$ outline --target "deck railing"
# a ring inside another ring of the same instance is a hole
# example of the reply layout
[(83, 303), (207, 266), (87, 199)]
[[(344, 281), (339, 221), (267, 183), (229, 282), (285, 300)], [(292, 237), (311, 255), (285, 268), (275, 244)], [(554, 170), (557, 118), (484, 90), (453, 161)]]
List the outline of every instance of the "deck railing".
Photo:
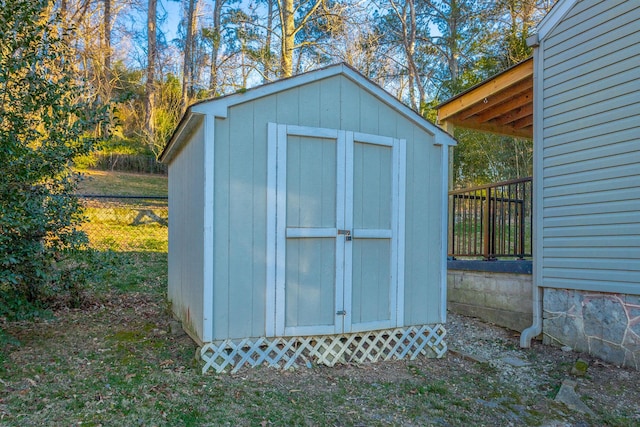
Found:
[(482, 257), (487, 260), (502, 258), (514, 258), (523, 259), (532, 256), (532, 177), (518, 179), (449, 192), (449, 232), (448, 253), (450, 257)]

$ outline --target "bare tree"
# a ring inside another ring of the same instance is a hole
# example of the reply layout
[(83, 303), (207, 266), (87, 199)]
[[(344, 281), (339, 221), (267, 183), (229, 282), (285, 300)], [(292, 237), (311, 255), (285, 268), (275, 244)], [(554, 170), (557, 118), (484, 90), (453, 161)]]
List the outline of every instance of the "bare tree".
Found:
[[(416, 38), (418, 30), (417, 28), (416, 9), (414, 0), (405, 0), (399, 3), (394, 0), (389, 0), (389, 5), (400, 25), (398, 29), (399, 35), (406, 61), (407, 67), (409, 97), (412, 109), (419, 110), (424, 103), (425, 99), (425, 90), (420, 77), (420, 71), (416, 63)], [(418, 96), (416, 98), (416, 88), (418, 92)]]
[(213, 13), (213, 19), (211, 32), (210, 36), (212, 41), (212, 48), (210, 64), (209, 91), (212, 96), (216, 96), (218, 91), (218, 67), (219, 57), (222, 39), (221, 24), (222, 8), (226, 0), (214, 0)]
[(182, 111), (186, 110), (193, 87), (193, 82), (192, 80), (194, 67), (193, 62), (193, 51), (196, 28), (196, 24), (197, 0), (188, 0), (187, 17), (187, 24), (185, 40), (183, 66), (182, 96), (181, 101)]
[[(280, 73), (280, 77), (289, 77), (293, 75), (293, 58), (296, 47), (295, 38), (297, 33), (303, 29), (307, 23), (314, 15), (318, 9), (324, 2), (324, 0), (314, 0), (302, 1), (294, 8), (294, 0), (278, 0), (278, 6), (280, 15), (281, 27), (281, 50)], [(308, 8), (301, 16), (296, 25), (296, 12), (300, 11), (302, 6), (307, 6)]]
[(105, 101), (109, 101), (111, 97), (111, 63), (112, 53), (111, 42), (112, 38), (111, 34), (112, 24), (112, 5), (111, 0), (103, 0), (103, 49), (102, 49), (104, 60), (104, 83), (103, 81)]
[(269, 81), (271, 77), (272, 65), (272, 59), (271, 48), (273, 28), (274, 4), (274, 0), (266, 0), (267, 6), (267, 18), (266, 29), (267, 29), (264, 48), (262, 57), (263, 59), (263, 82), (265, 83)]
[(148, 0), (147, 21), (147, 62), (145, 92), (145, 131), (150, 145), (153, 145), (154, 137), (153, 114), (154, 110), (155, 86), (155, 70), (157, 54), (157, 20), (156, 16), (157, 10), (157, 0)]

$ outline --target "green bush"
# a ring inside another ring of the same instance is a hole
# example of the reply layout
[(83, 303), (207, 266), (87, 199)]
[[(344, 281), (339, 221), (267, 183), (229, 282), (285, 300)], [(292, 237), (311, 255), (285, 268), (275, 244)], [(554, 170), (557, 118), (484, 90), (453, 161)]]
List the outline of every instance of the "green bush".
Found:
[(91, 153), (104, 130), (102, 125), (108, 116), (106, 107), (88, 103), (83, 83), (75, 78), (72, 66), (75, 62), (65, 41), (66, 36), (58, 17), (51, 13), (52, 2), (44, 0), (0, 0), (0, 109), (0, 163), (3, 169), (0, 178), (0, 304), (5, 304), (5, 309), (25, 302), (27, 308), (46, 300), (50, 294), (61, 289), (73, 296), (81, 282), (60, 284), (64, 281), (82, 280), (70, 271), (82, 266), (72, 260), (86, 244), (88, 238), (78, 229), (82, 219), (80, 203), (72, 195), (77, 183), (77, 175), (70, 168), (73, 159)]

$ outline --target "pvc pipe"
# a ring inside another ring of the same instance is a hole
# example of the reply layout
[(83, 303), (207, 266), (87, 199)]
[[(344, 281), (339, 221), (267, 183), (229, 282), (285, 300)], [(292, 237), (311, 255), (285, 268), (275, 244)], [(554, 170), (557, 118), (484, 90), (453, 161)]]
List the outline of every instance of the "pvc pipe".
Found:
[(529, 348), (531, 344), (531, 339), (539, 335), (542, 331), (542, 290), (539, 284), (543, 282), (540, 266), (542, 258), (542, 236), (541, 232), (543, 216), (542, 209), (543, 165), (542, 161), (543, 139), (543, 125), (542, 121), (543, 113), (542, 94), (543, 58), (542, 51), (544, 47), (542, 41), (537, 37), (528, 37), (527, 44), (534, 49), (533, 56), (533, 94), (534, 124), (533, 135), (534, 139), (533, 192), (533, 214), (532, 218), (534, 227), (532, 252), (533, 256), (532, 293), (532, 300), (533, 324), (521, 332), (520, 344), (521, 348)]
[(533, 324), (529, 327), (522, 331), (520, 338), (520, 347), (525, 348), (530, 348), (531, 344), (531, 339), (539, 335), (542, 331), (542, 306), (541, 289), (536, 285), (534, 279), (533, 290)]

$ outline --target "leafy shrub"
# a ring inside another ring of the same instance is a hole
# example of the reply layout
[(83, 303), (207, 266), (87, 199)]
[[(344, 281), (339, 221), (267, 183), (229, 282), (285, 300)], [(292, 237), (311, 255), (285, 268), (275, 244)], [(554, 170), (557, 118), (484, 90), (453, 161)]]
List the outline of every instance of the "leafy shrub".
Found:
[[(0, 176), (0, 292), (6, 308), (22, 300), (33, 305), (46, 300), (47, 295), (62, 281), (80, 279), (70, 272), (81, 266), (69, 260), (87, 244), (86, 236), (77, 228), (82, 220), (81, 207), (77, 199), (72, 196), (78, 177), (70, 168), (73, 158), (91, 153), (100, 135), (104, 135), (103, 126), (107, 117), (107, 107), (89, 103), (83, 84), (75, 79), (72, 67), (74, 62), (58, 17), (51, 13), (52, 2), (44, 0), (0, 0), (0, 162), (2, 169)], [(66, 283), (65, 292), (73, 291)]]

